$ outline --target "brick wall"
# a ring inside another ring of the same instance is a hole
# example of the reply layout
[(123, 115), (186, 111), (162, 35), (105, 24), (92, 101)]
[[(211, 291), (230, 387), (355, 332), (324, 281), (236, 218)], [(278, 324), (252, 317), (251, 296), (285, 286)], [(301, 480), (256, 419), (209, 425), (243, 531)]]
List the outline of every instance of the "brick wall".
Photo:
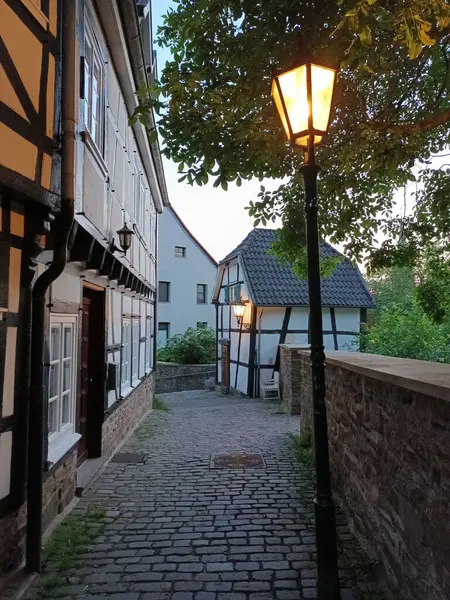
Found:
[[(400, 375), (401, 371), (420, 376), (421, 369), (436, 370), (447, 366), (415, 361), (403, 361), (381, 357), (370, 357), (372, 362), (379, 358), (387, 378), (372, 367), (371, 375), (358, 372), (354, 365), (333, 358), (330, 352), (326, 372), (331, 471), (334, 492), (346, 511), (351, 527), (364, 547), (380, 559), (386, 575), (387, 586), (396, 600), (448, 600), (450, 596), (450, 427), (450, 390), (443, 390), (441, 399), (431, 384), (405, 384)], [(312, 419), (310, 394), (311, 378), (304, 377), (300, 418), (309, 427)], [(310, 366), (307, 354), (302, 352), (299, 368), (304, 370)], [(428, 380), (438, 382), (448, 378), (443, 369), (443, 378), (438, 372)], [(428, 388), (431, 394), (423, 393)]]
[(209, 378), (215, 381), (216, 373), (215, 364), (189, 365), (170, 363), (158, 362), (156, 376), (156, 393), (161, 393), (194, 390), (200, 390), (205, 388), (205, 383)]
[[(76, 449), (65, 457), (49, 472), (44, 474), (43, 491), (43, 531), (47, 528), (57, 515), (61, 513), (74, 497), (76, 481)], [(25, 541), (27, 509), (25, 503), (17, 510), (0, 520), (0, 574), (9, 572), (20, 565), (24, 557), (24, 545)]]
[(138, 422), (152, 407), (153, 396), (155, 381), (155, 376), (152, 372), (148, 377), (143, 380), (141, 384), (118, 405), (106, 418), (103, 424), (102, 431), (102, 456), (106, 458), (110, 456), (118, 445)]

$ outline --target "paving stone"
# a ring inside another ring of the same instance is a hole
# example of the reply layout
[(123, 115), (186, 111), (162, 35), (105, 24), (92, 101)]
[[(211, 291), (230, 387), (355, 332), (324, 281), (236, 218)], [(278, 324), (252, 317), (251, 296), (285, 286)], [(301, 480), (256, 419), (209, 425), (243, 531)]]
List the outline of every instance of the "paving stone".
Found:
[[(301, 503), (296, 486), (298, 475), (288, 434), (298, 432), (298, 419), (274, 413), (268, 403), (205, 391), (170, 394), (163, 397), (170, 407), (170, 412), (153, 411), (142, 423), (157, 432), (149, 436), (131, 434), (121, 449), (122, 454), (142, 454), (145, 460), (137, 464), (110, 463), (75, 507), (73, 514), (85, 515), (91, 507), (102, 507), (106, 511), (105, 530), (81, 556), (76, 568), (70, 571), (74, 584), (55, 588), (47, 600), (65, 597), (69, 600), (291, 600), (316, 598), (315, 536)], [(258, 470), (210, 469), (210, 455), (231, 453), (237, 450), (262, 453), (267, 468)], [(349, 589), (341, 600), (354, 600)]]

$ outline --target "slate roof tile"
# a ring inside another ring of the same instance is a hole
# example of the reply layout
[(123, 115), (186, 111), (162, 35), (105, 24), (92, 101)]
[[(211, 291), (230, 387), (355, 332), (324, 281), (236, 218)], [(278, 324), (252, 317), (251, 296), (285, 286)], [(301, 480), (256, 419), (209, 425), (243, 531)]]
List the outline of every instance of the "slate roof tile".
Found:
[[(308, 305), (308, 293), (307, 282), (296, 277), (292, 271), (289, 265), (281, 266), (275, 257), (268, 252), (276, 234), (276, 230), (254, 228), (248, 235), (220, 264), (224, 263), (236, 256), (240, 257), (241, 263), (246, 273), (246, 282), (248, 283), (250, 298), (255, 305), (274, 305), (279, 306)], [(345, 258), (334, 270), (331, 276), (322, 279), (322, 305), (327, 306), (356, 308), (371, 308), (375, 306), (366, 284), (358, 268)], [(324, 241), (320, 248), (321, 257), (332, 257), (343, 256), (337, 250)]]

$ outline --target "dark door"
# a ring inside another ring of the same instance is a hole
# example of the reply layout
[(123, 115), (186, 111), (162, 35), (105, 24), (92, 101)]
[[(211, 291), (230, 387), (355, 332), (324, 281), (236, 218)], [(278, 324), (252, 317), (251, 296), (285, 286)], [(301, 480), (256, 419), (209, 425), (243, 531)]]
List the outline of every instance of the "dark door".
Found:
[(222, 386), (229, 387), (230, 383), (230, 345), (229, 341), (227, 342), (221, 342), (221, 382)]
[(78, 445), (78, 461), (80, 465), (88, 456), (88, 413), (89, 391), (89, 331), (90, 317), (91, 299), (84, 297), (82, 307), (82, 324), (81, 347), (81, 375), (80, 394), (79, 417), (79, 432), (82, 436)]
[(80, 394), (79, 407), (78, 430), (81, 435), (78, 447), (78, 465), (88, 458), (95, 458), (101, 456), (101, 434), (104, 415), (106, 391), (105, 382), (105, 311), (104, 292), (83, 287), (82, 316)]

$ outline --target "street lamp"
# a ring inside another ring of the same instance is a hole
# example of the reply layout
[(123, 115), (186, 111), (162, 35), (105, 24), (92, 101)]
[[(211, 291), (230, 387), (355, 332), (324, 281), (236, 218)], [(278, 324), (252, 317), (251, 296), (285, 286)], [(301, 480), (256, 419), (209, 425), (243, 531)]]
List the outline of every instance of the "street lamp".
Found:
[(315, 162), (314, 152), (315, 146), (323, 141), (329, 126), (333, 94), (337, 70), (314, 63), (308, 62), (275, 75), (272, 84), (272, 95), (286, 134), (292, 145), (305, 151), (305, 162), (299, 169), (304, 178), (310, 322), (311, 342), (312, 399), (313, 407), (316, 477), (315, 515), (317, 554), (317, 588), (318, 600), (340, 600), (337, 548), (335, 510), (331, 489), (325, 392), (325, 355), (324, 351), (320, 277), (317, 190), (317, 178), (320, 168)]

